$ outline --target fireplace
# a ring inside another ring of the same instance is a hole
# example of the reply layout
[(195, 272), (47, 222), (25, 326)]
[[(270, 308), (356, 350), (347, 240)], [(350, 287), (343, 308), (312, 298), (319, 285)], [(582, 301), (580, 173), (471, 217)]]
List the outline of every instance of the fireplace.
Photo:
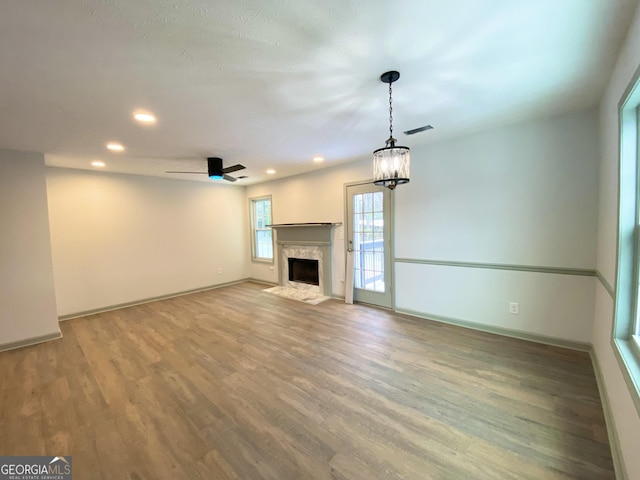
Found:
[(332, 261), (331, 248), (333, 227), (340, 224), (332, 223), (298, 223), (296, 224), (276, 224), (270, 225), (276, 232), (279, 262), (279, 285), (286, 288), (296, 289), (327, 296), (332, 296), (332, 278), (331, 269)]
[(299, 282), (307, 284), (319, 286), (319, 263), (317, 259), (308, 259), (289, 257), (288, 260), (288, 275), (289, 281)]

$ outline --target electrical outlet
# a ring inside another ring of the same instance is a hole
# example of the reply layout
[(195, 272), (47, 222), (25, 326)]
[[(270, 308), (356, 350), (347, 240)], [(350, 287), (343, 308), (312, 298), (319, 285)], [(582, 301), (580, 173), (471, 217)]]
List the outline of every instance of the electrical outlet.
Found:
[(217, 275), (222, 275), (222, 267), (218, 267), (217, 270)]
[(512, 314), (519, 314), (519, 303), (514, 302), (510, 302), (509, 305), (509, 313)]

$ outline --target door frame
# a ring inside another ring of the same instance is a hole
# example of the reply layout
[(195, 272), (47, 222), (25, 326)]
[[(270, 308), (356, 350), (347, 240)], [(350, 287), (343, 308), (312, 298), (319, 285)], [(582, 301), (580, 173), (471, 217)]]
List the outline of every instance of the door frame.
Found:
[[(395, 207), (395, 190), (390, 190), (389, 199), (390, 220), (388, 228), (389, 228), (389, 260), (390, 268), (388, 274), (391, 298), (391, 305), (390, 309), (394, 312), (396, 307), (395, 298)], [(348, 239), (349, 225), (353, 220), (349, 218), (348, 203), (348, 187), (364, 185), (373, 185), (373, 179), (365, 180), (344, 183), (343, 189), (344, 219), (344, 239), (345, 271), (345, 279), (346, 277), (346, 269), (348, 249)], [(388, 309), (386, 307), (358, 302), (378, 308)], [(347, 286), (345, 283), (345, 290)]]

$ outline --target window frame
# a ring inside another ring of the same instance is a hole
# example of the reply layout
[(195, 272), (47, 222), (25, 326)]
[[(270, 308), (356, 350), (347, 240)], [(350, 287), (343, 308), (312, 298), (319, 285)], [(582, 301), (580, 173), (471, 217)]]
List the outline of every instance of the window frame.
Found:
[(640, 413), (640, 223), (640, 67), (634, 75), (618, 106), (618, 132), (619, 136), (618, 175), (618, 207), (616, 281), (614, 292), (614, 314), (612, 332), (612, 346), (638, 413)]
[[(271, 221), (273, 222), (273, 210), (272, 195), (264, 195), (262, 196), (249, 198), (250, 220), (251, 242), (251, 258), (252, 262), (259, 263), (273, 264), (274, 262), (275, 253), (273, 231), (271, 227), (265, 228), (267, 227), (258, 228), (256, 224), (256, 207), (258, 203), (268, 200), (269, 202), (269, 208)], [(257, 235), (258, 231), (270, 231), (272, 248), (271, 249), (272, 257), (261, 257), (257, 256)]]

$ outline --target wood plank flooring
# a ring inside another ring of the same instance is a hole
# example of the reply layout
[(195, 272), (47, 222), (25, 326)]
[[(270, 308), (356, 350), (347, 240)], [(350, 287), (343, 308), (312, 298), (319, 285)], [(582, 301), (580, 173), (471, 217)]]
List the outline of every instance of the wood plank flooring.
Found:
[(478, 332), (333, 300), (313, 306), (264, 293), (264, 285), (247, 283), (62, 322), (63, 339), (0, 354), (0, 455), (73, 455), (74, 480), (127, 479), (136, 480), (215, 479), (613, 479), (614, 475), (603, 414), (591, 363), (587, 354)]

